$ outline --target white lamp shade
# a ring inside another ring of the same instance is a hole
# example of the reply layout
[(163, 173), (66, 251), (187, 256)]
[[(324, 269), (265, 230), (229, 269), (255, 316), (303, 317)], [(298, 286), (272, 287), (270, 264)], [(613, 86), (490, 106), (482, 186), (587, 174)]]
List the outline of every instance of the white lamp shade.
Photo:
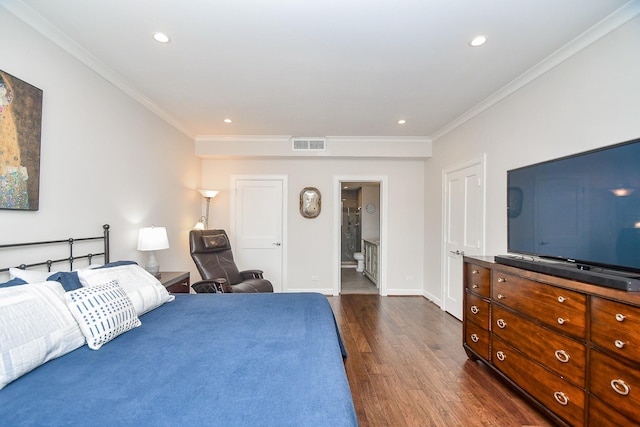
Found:
[(208, 198), (213, 198), (221, 191), (213, 190), (200, 189), (198, 190), (202, 195), (203, 197)]
[(165, 227), (146, 227), (139, 230), (138, 243), (137, 249), (141, 251), (150, 251), (168, 249), (169, 245), (167, 233)]

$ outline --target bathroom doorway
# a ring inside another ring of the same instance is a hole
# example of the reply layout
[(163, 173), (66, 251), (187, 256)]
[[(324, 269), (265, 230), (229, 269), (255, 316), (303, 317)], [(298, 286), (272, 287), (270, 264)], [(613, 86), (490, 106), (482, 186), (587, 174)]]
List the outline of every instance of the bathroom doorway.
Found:
[(381, 181), (340, 181), (340, 188), (340, 287), (340, 293), (379, 294), (381, 278), (380, 273), (380, 266), (381, 206)]

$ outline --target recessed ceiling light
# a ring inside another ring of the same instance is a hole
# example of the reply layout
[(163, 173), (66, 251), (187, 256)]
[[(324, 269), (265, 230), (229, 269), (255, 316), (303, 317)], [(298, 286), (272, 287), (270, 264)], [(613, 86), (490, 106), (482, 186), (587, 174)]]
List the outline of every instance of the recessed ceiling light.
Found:
[(482, 45), (486, 43), (487, 39), (488, 38), (484, 35), (480, 35), (475, 37), (470, 41), (469, 45), (473, 47), (477, 47)]
[(397, 123), (402, 125), (403, 124), (407, 123), (405, 122), (407, 121), (403, 119), (399, 119)]
[(232, 120), (228, 118), (227, 118), (223, 120), (225, 121), (223, 122), (228, 123), (232, 123)]
[(153, 34), (154, 41), (155, 40), (161, 43), (168, 43), (171, 41), (170, 40), (169, 36), (164, 33), (160, 32), (157, 32)]

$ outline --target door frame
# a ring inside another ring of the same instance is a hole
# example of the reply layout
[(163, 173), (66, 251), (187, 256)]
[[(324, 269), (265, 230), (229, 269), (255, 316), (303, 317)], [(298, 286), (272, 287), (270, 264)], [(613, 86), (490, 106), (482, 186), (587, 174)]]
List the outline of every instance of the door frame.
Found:
[(334, 239), (333, 268), (333, 296), (340, 296), (341, 286), (341, 229), (342, 217), (341, 200), (342, 182), (372, 182), (379, 183), (380, 187), (380, 242), (378, 258), (379, 260), (379, 294), (382, 296), (387, 296), (387, 263), (388, 227), (387, 223), (388, 213), (388, 176), (384, 175), (334, 175), (334, 190), (333, 231)]
[[(446, 311), (446, 295), (447, 285), (446, 281), (447, 271), (447, 257), (446, 234), (449, 225), (447, 215), (448, 207), (447, 186), (447, 182), (448, 175), (462, 171), (473, 167), (480, 166), (482, 177), (482, 196), (481, 204), (482, 220), (480, 226), (480, 231), (482, 238), (481, 244), (479, 249), (480, 253), (475, 255), (484, 255), (486, 248), (486, 152), (476, 157), (466, 161), (443, 169), (442, 174), (441, 194), (442, 206), (441, 219), (442, 217), (441, 242), (441, 310)], [(462, 287), (462, 283), (458, 284)]]
[(288, 292), (288, 286), (287, 276), (288, 266), (288, 259), (287, 255), (288, 251), (288, 232), (288, 176), (286, 175), (231, 175), (230, 178), (230, 229), (232, 237), (232, 247), (236, 247), (236, 189), (237, 181), (249, 180), (262, 181), (273, 181), (278, 180), (282, 182), (282, 260), (282, 270), (281, 274), (282, 286), (282, 292)]

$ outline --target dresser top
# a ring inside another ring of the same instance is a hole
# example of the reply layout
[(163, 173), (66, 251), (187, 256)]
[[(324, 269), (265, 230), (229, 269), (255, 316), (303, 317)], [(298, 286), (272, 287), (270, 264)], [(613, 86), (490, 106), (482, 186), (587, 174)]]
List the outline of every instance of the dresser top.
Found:
[(519, 268), (496, 263), (494, 256), (470, 256), (464, 255), (464, 261), (470, 263), (483, 267), (522, 277), (528, 279), (588, 294), (602, 297), (621, 302), (640, 306), (640, 292), (626, 291), (610, 288), (579, 281), (536, 272)]

